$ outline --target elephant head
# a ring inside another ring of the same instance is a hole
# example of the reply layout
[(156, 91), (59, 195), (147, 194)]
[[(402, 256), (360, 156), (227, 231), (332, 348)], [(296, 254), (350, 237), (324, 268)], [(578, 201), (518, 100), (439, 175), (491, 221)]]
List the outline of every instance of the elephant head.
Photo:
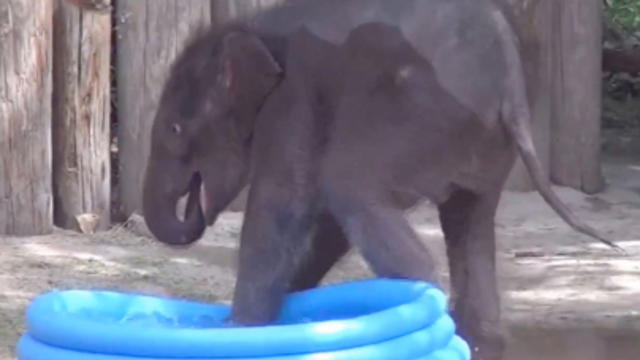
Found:
[[(229, 30), (222, 33), (210, 32), (200, 36), (190, 43), (173, 64), (161, 96), (151, 133), (151, 147), (143, 187), (143, 210), (146, 223), (158, 240), (171, 245), (187, 245), (199, 239), (207, 225), (213, 224), (217, 216), (237, 195), (247, 183), (252, 133), (256, 117), (264, 101), (280, 81), (282, 71), (262, 41), (250, 33), (243, 30)], [(187, 194), (188, 199), (183, 221), (176, 214), (177, 202)]]

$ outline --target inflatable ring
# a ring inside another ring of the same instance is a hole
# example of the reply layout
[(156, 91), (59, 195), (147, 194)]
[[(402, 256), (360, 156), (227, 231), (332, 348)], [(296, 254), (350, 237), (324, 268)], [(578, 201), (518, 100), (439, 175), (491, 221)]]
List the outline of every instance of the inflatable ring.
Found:
[[(449, 344), (454, 332), (454, 324), (448, 316), (442, 318), (430, 329), (425, 329), (380, 343), (371, 344), (360, 347), (346, 349), (329, 352), (322, 352), (277, 356), (241, 358), (198, 357), (197, 360), (218, 360), (222, 359), (245, 360), (314, 360), (318, 359), (341, 360), (365, 359), (370, 360), (413, 360), (431, 352), (437, 354)], [(21, 338), (18, 349), (21, 360), (136, 360), (144, 359), (149, 360), (156, 360), (183, 359), (174, 357), (142, 357), (122, 355), (94, 354), (86, 352), (81, 352), (48, 346), (34, 340), (28, 335)], [(446, 348), (448, 352), (456, 355), (446, 359), (459, 360), (464, 359), (455, 350)], [(185, 359), (195, 359), (190, 357)]]
[[(47, 293), (35, 299), (27, 310), (27, 334), (19, 341), (20, 360), (61, 359), (100, 359), (121, 360), (138, 358), (155, 359), (227, 359), (248, 360), (253, 358), (303, 360), (322, 354), (324, 359), (417, 359), (424, 355), (443, 351), (454, 338), (455, 325), (446, 312), (446, 299), (443, 293), (427, 283), (409, 281), (376, 279), (323, 287), (288, 295), (276, 324), (262, 327), (229, 327), (223, 325), (231, 310), (227, 306), (205, 304), (181, 300), (103, 291), (84, 291), (74, 290)], [(465, 359), (464, 352), (450, 350), (458, 359)]]

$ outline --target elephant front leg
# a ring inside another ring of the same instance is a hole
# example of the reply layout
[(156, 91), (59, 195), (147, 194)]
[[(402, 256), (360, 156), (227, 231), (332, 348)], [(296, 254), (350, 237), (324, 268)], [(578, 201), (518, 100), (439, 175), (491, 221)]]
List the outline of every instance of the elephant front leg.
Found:
[(301, 260), (309, 247), (308, 240), (314, 220), (314, 212), (308, 196), (298, 194), (294, 195), (292, 191), (282, 187), (271, 186), (258, 183), (252, 186), (245, 220), (242, 231), (239, 258), (239, 268), (232, 309), (232, 322), (242, 325), (262, 325), (274, 321), (277, 317), (284, 297), (290, 288)]

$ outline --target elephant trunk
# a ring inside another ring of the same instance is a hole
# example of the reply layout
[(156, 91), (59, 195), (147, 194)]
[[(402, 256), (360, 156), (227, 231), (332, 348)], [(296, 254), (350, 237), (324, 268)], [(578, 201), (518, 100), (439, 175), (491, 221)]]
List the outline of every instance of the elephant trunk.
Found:
[(184, 221), (180, 221), (176, 214), (176, 207), (181, 195), (178, 193), (168, 195), (162, 191), (162, 185), (157, 182), (157, 178), (148, 177), (145, 182), (143, 194), (143, 209), (145, 221), (150, 230), (159, 241), (170, 245), (183, 246), (188, 245), (198, 240), (202, 235), (206, 226), (202, 207), (200, 203), (200, 194), (202, 181), (199, 175), (195, 174), (191, 180), (188, 189), (188, 198), (185, 212)]

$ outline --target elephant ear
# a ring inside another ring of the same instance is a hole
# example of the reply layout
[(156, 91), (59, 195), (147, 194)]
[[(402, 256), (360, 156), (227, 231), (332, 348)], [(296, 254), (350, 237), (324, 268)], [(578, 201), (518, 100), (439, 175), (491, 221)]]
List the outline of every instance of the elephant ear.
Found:
[(249, 33), (236, 31), (228, 33), (223, 37), (221, 49), (219, 54), (218, 71), (218, 84), (229, 104), (242, 119), (239, 119), (244, 127), (243, 134), (251, 131), (256, 113), (267, 97), (280, 81), (283, 73), (282, 69), (265, 45), (258, 37)]

